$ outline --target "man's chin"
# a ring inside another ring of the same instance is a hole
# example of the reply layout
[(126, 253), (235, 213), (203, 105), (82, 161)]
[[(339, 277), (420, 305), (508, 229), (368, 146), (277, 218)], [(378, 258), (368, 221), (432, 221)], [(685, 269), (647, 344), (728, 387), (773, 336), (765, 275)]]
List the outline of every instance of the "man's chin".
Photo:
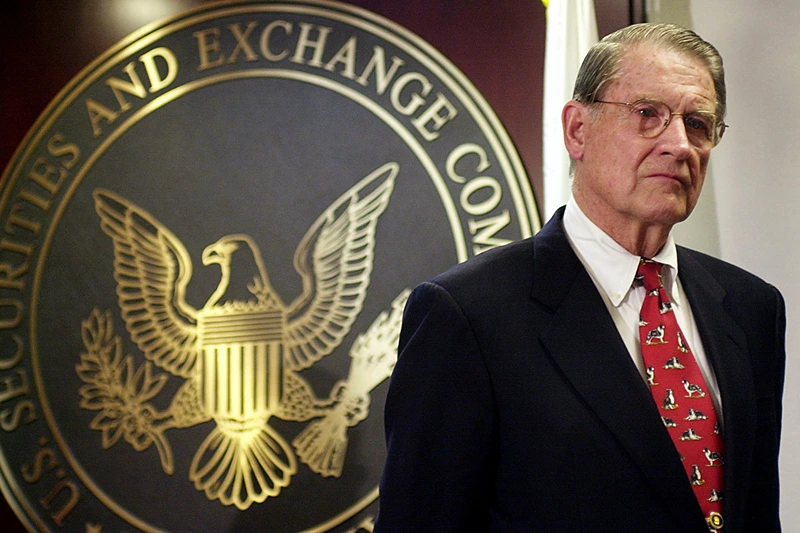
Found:
[(688, 218), (692, 211), (693, 206), (688, 206), (684, 200), (683, 202), (665, 203), (649, 211), (643, 218), (650, 223), (654, 225), (667, 226), (672, 226), (678, 223), (682, 222)]

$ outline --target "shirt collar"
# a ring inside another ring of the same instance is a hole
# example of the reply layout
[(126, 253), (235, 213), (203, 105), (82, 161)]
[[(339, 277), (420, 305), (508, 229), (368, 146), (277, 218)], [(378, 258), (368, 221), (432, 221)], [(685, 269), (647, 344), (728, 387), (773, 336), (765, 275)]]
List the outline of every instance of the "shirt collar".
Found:
[[(563, 220), (565, 232), (572, 247), (594, 280), (606, 294), (613, 305), (618, 308), (631, 288), (638, 266), (640, 258), (630, 253), (590, 220), (583, 212), (572, 197), (567, 204)], [(664, 246), (652, 259), (665, 265), (663, 280), (664, 286), (673, 302), (679, 305), (677, 292), (674, 288), (678, 273), (677, 251), (674, 239), (671, 232)]]

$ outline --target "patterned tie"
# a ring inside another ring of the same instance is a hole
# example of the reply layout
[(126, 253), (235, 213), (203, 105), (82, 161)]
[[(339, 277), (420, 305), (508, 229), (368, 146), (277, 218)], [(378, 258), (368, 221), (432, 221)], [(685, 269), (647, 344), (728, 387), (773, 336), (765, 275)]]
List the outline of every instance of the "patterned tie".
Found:
[(644, 284), (646, 292), (640, 315), (640, 339), (648, 384), (664, 423), (683, 461), (685, 470), (711, 531), (722, 530), (723, 444), (719, 424), (710, 394), (695, 359), (679, 327), (666, 292), (661, 283), (662, 264), (643, 258), (638, 269), (636, 279)]

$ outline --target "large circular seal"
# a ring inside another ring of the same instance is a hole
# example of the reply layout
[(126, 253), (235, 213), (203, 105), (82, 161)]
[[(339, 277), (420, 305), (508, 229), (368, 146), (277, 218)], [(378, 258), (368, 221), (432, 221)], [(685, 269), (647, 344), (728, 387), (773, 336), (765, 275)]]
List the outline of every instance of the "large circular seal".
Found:
[(490, 248), (533, 234), (539, 228), (533, 197), (520, 160), (493, 112), (460, 72), (425, 42), (392, 22), (353, 6), (320, 0), (265, 3), (235, 2), (202, 7), (132, 35), (84, 69), (45, 111), (4, 173), (0, 213), (0, 439), (3, 492), (27, 527), (37, 531), (344, 531), (371, 530), (384, 451), (381, 413), (408, 289), (447, 267)]

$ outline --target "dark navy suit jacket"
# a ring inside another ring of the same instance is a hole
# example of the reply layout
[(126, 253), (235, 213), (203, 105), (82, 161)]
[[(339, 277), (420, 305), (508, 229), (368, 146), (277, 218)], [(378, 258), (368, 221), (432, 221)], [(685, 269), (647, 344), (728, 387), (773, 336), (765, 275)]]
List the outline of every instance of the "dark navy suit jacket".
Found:
[[(561, 210), (535, 237), (489, 251), (417, 287), (406, 306), (398, 361), (390, 382), (385, 414), (388, 455), (381, 483), (380, 509), (375, 529), (376, 533), (467, 532), (708, 532), (679, 458), (648, 391), (590, 277), (570, 247), (563, 230)], [(778, 457), (785, 356), (785, 307), (777, 289), (743, 270), (703, 254), (679, 247), (679, 274), (719, 385), (723, 407), (725, 451), (724, 533), (767, 533), (781, 531), (778, 515)]]

